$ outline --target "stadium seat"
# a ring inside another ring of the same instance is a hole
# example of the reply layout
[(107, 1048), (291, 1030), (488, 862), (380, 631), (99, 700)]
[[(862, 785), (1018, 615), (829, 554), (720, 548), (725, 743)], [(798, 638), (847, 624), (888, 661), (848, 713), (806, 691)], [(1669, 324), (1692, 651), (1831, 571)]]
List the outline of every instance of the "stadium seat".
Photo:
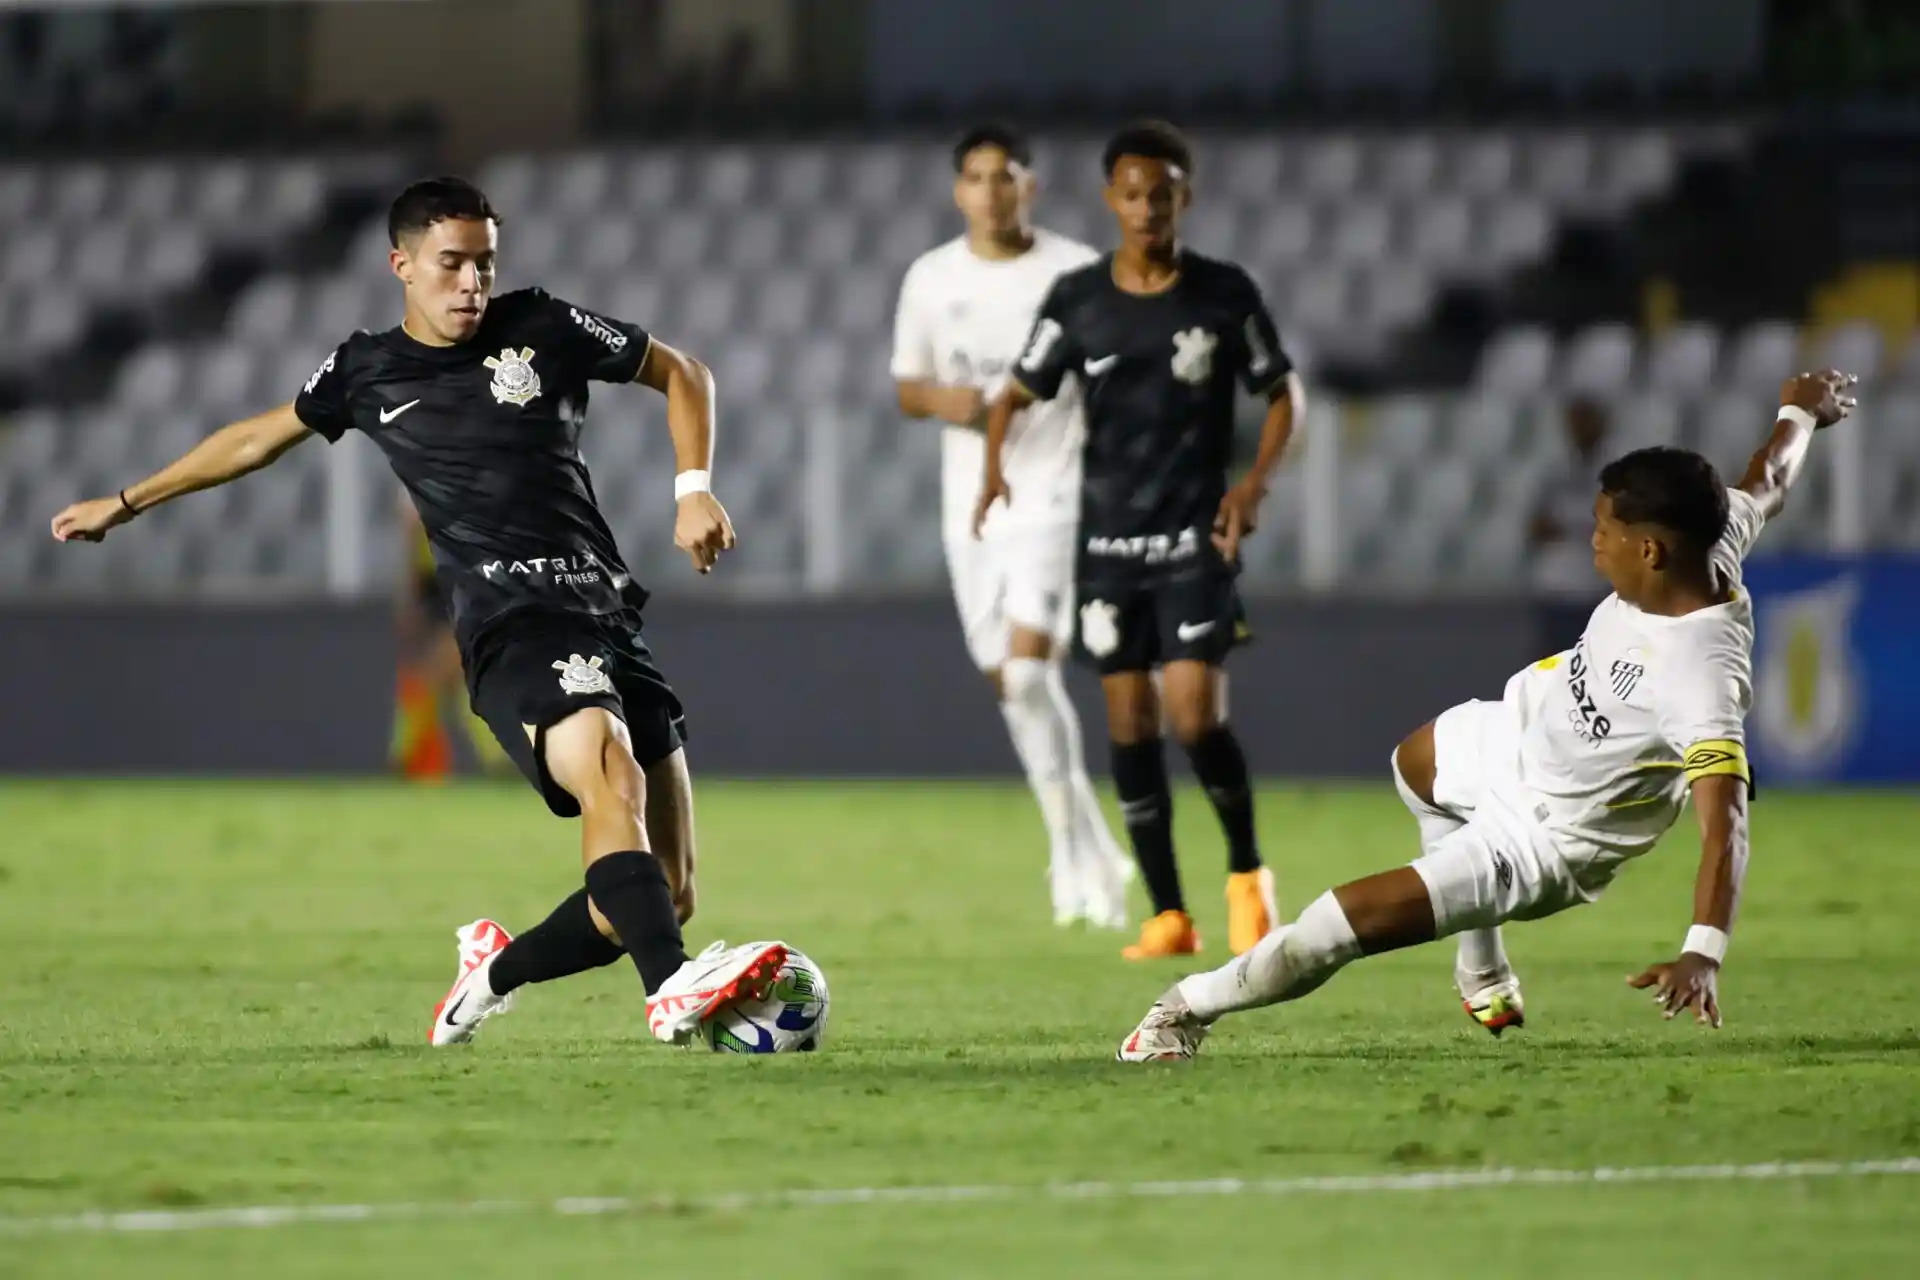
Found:
[(1763, 392), (1777, 389), (1783, 380), (1799, 370), (1799, 338), (1795, 325), (1785, 321), (1762, 321), (1745, 328), (1736, 340), (1722, 380), (1724, 385), (1742, 390)]
[(1679, 325), (1652, 338), (1649, 345), (1647, 365), (1647, 382), (1654, 388), (1676, 394), (1695, 395), (1704, 392), (1712, 385), (1720, 346), (1720, 332), (1711, 325), (1691, 322)]
[(1512, 396), (1523, 396), (1537, 393), (1546, 387), (1552, 374), (1555, 348), (1552, 335), (1543, 328), (1524, 326), (1501, 331), (1482, 350), (1474, 384), (1483, 389)]
[(1881, 330), (1871, 323), (1856, 321), (1839, 325), (1814, 340), (1810, 345), (1807, 363), (1815, 368), (1836, 368), (1856, 375), (1865, 383), (1875, 381), (1883, 368), (1884, 342)]
[(1600, 324), (1581, 331), (1569, 341), (1563, 351), (1557, 378), (1558, 384), (1575, 393), (1609, 396), (1626, 390), (1633, 373), (1636, 342), (1633, 330), (1624, 324)]

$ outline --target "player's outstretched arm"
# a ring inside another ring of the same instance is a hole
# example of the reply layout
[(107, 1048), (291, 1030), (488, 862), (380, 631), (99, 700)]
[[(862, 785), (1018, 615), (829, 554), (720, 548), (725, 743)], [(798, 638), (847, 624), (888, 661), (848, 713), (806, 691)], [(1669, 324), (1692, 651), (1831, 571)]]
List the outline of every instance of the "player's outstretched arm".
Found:
[(934, 420), (962, 427), (981, 428), (987, 405), (983, 392), (977, 387), (955, 384), (942, 384), (929, 379), (896, 379), (897, 400), (902, 413), (909, 417)]
[(976, 538), (981, 535), (988, 512), (996, 501), (1010, 500), (1011, 495), (1003, 474), (1002, 452), (1014, 415), (1037, 401), (1035, 395), (1016, 380), (1010, 380), (987, 410), (985, 457), (983, 479), (973, 518), (973, 531)]
[(290, 403), (227, 426), (211, 434), (181, 458), (151, 476), (126, 487), (116, 495), (79, 502), (65, 508), (52, 519), (51, 528), (55, 540), (98, 542), (111, 530), (153, 506), (193, 492), (220, 485), (268, 465), (313, 432), (300, 421)]
[(1796, 481), (1808, 455), (1813, 433), (1845, 419), (1856, 405), (1852, 390), (1858, 378), (1832, 369), (1798, 375), (1782, 384), (1780, 412), (1770, 437), (1752, 457), (1737, 487), (1756, 499), (1769, 519), (1783, 507), (1788, 491)]
[(698, 573), (710, 573), (720, 553), (733, 547), (737, 541), (729, 516), (710, 490), (715, 434), (715, 382), (709, 369), (700, 361), (657, 340), (652, 342), (634, 380), (666, 396), (668, 425), (676, 458), (676, 501), (675, 544), (688, 554)]
[(1694, 893), (1693, 921), (1679, 958), (1671, 963), (1655, 964), (1627, 981), (1637, 989), (1653, 988), (1654, 998), (1668, 1020), (1690, 1007), (1700, 1023), (1719, 1028), (1723, 1019), (1717, 1002), (1717, 974), (1725, 955), (1748, 861), (1748, 782), (1741, 771), (1698, 776), (1692, 784), (1691, 793), (1701, 832), (1702, 852)]
[(1272, 476), (1281, 463), (1305, 407), (1305, 389), (1297, 372), (1289, 372), (1271, 393), (1255, 459), (1247, 474), (1225, 494), (1216, 516), (1212, 542), (1229, 563), (1236, 562), (1241, 539), (1256, 528), (1260, 506), (1271, 486)]

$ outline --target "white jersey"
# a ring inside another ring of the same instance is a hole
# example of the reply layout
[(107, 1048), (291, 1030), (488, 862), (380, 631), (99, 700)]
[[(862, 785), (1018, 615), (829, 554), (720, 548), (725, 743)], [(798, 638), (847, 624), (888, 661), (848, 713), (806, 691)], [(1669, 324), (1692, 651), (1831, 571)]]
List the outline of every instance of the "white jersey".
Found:
[(1753, 609), (1741, 582), (1741, 564), (1766, 520), (1761, 504), (1743, 491), (1729, 490), (1729, 528), (1710, 554), (1713, 571), (1730, 600), (1678, 617), (1651, 615), (1611, 595), (1596, 608), (1577, 646), (1518, 672), (1507, 684), (1503, 700), (1518, 726), (1518, 791), (1510, 797), (1515, 806), (1553, 834), (1590, 847), (1599, 863), (1613, 863), (1645, 853), (1679, 819), (1694, 779), (1719, 773), (1748, 777), (1743, 722), (1752, 700)]
[[(1035, 230), (1032, 248), (1017, 258), (991, 261), (974, 255), (963, 236), (926, 252), (911, 265), (903, 281), (897, 311), (891, 373), (896, 380), (931, 380), (941, 384), (975, 386), (991, 399), (1005, 386), (1010, 369), (1056, 276), (1098, 259), (1094, 249), (1044, 230)], [(1034, 405), (1013, 418), (1001, 461), (1013, 500), (990, 516), (987, 532), (993, 536), (1021, 528), (1075, 522), (1078, 514), (1078, 489), (1084, 425), (1081, 396), (1077, 389), (1052, 401)], [(971, 520), (984, 468), (984, 435), (978, 430), (948, 425), (943, 432), (943, 531), (949, 542), (971, 537)]]

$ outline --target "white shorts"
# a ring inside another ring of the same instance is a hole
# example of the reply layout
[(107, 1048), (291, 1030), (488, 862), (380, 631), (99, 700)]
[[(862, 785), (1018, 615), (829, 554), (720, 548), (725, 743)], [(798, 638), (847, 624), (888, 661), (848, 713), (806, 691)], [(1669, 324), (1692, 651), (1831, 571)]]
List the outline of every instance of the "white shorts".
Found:
[(969, 653), (980, 670), (996, 670), (1007, 660), (1011, 633), (1016, 628), (1041, 632), (1053, 637), (1057, 647), (1069, 643), (1073, 633), (1073, 580), (1077, 527), (1068, 525), (1015, 530), (992, 534), (985, 541), (951, 534), (946, 539), (947, 558), (956, 605)]
[(1518, 776), (1518, 726), (1505, 703), (1475, 700), (1449, 709), (1434, 722), (1435, 776), (1432, 795), (1437, 805), (1463, 819), (1465, 824), (1412, 865), (1428, 887), (1439, 937), (1516, 920), (1539, 919), (1598, 898), (1617, 866), (1599, 850), (1556, 837), (1529, 814)]

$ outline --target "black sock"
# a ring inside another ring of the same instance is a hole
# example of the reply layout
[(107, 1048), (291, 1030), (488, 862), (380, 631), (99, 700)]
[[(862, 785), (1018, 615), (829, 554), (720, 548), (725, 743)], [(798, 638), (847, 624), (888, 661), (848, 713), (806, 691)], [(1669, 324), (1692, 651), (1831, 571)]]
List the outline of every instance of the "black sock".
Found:
[(554, 980), (614, 963), (623, 954), (622, 949), (599, 932), (591, 918), (588, 892), (583, 887), (564, 900), (546, 919), (515, 937), (494, 962), (488, 978), (496, 994), (504, 995), (523, 985)]
[(1157, 737), (1134, 744), (1111, 743), (1111, 766), (1127, 829), (1141, 874), (1156, 914), (1170, 910), (1185, 911), (1172, 838), (1172, 805), (1162, 741)]
[(663, 870), (657, 858), (647, 852), (627, 851), (605, 855), (587, 866), (585, 875), (586, 889), (593, 902), (617, 933), (640, 975), (648, 995), (653, 994), (687, 959), (675, 908)]
[(1229, 854), (1229, 871), (1236, 873), (1255, 871), (1262, 865), (1255, 833), (1253, 801), (1248, 766), (1241, 746), (1229, 727), (1221, 724), (1187, 747), (1189, 763), (1212, 803), (1227, 839)]

